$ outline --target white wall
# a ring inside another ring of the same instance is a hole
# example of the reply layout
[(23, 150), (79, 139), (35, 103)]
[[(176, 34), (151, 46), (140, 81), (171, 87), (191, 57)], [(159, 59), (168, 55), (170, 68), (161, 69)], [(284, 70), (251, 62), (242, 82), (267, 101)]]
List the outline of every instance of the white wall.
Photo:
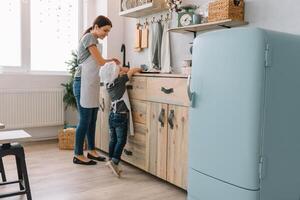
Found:
[(103, 50), (102, 54), (104, 58), (117, 58), (121, 60), (122, 59), (122, 55), (120, 51), (122, 43), (123, 43), (124, 39), (123, 24), (124, 26), (124, 19), (118, 15), (119, 11), (118, 0), (104, 0), (98, 1), (92, 0), (89, 3), (89, 9), (90, 13), (88, 15), (88, 21), (86, 25), (87, 27), (91, 25), (94, 19), (99, 15), (103, 15), (108, 17), (112, 22), (113, 27), (109, 33), (107, 38), (100, 42), (103, 44)]
[[(246, 4), (245, 11), (245, 20), (249, 22), (249, 26), (254, 26), (278, 31), (291, 33), (296, 34), (300, 34), (300, 11), (300, 1), (298, 0), (245, 0)], [(193, 33), (182, 34), (176, 33), (171, 33), (170, 36), (171, 40), (172, 60), (172, 66), (176, 68), (175, 71), (180, 71), (180, 67), (183, 59), (188, 55), (190, 45), (189, 44), (193, 39)], [(125, 18), (124, 27), (124, 34), (125, 42), (127, 49), (127, 57), (131, 64), (136, 66), (145, 63), (147, 60), (147, 50), (142, 51), (144, 52), (138, 53), (133, 51), (134, 39), (134, 35), (135, 25), (138, 20), (130, 18)], [(194, 4), (201, 5), (208, 2), (208, 0), (183, 0), (183, 4)], [(175, 13), (173, 16), (172, 25), (176, 27), (177, 21), (177, 17)]]
[(112, 22), (113, 27), (112, 28), (108, 35), (108, 37), (104, 40), (103, 44), (103, 57), (108, 59), (111, 58), (118, 58), (121, 62), (122, 56), (122, 55), (120, 51), (121, 50), (121, 46), (124, 40), (124, 34), (123, 30), (124, 20), (123, 18), (119, 16), (119, 0), (101, 0), (96, 3), (96, 13), (95, 17), (99, 15), (104, 15), (108, 17)]
[(300, 34), (300, 25), (299, 27), (300, 19), (300, 1), (298, 0), (257, 0), (246, 0), (246, 20), (250, 23), (249, 25), (278, 31), (282, 32), (286, 32), (296, 34)]
[(69, 79), (69, 75), (50, 75), (32, 74), (16, 73), (18, 74), (6, 73), (0, 73), (0, 88), (14, 89), (15, 88), (21, 89), (30, 88), (38, 89), (41, 88), (62, 88), (61, 83), (65, 83)]
[[(30, 74), (10, 74), (0, 73), (0, 88), (13, 89), (22, 89), (31, 88), (35, 89), (56, 88), (62, 88), (61, 83), (65, 83), (69, 79), (69, 75), (52, 75)], [(53, 126), (55, 127), (50, 127), (36, 128), (26, 129), (32, 136), (34, 141), (35, 140), (48, 139), (52, 138), (56, 138), (58, 133), (58, 130), (62, 128), (62, 126)], [(74, 118), (73, 116), (65, 115), (67, 116), (66, 120), (68, 120)]]
[(119, 59), (122, 62), (121, 46), (124, 41), (124, 35), (126, 35), (123, 30), (124, 30), (124, 18), (120, 17), (118, 13), (119, 13), (119, 0), (109, 0), (108, 3), (108, 11), (107, 16), (111, 19), (113, 26), (107, 40), (108, 47), (107, 50), (107, 57), (110, 58), (114, 57)]

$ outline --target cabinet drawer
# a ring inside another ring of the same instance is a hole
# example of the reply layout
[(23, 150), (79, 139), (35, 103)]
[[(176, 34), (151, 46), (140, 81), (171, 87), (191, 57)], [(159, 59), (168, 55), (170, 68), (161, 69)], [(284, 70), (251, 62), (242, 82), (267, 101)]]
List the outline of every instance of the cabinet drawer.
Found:
[(132, 77), (129, 84), (127, 86), (128, 91), (130, 99), (135, 99), (146, 100), (146, 95), (147, 81), (146, 77)]
[(133, 99), (131, 99), (131, 106), (133, 121), (135, 123), (140, 123), (146, 125), (147, 109), (147, 102)]
[(128, 136), (127, 141), (127, 143), (125, 147), (122, 155), (122, 159), (129, 163), (134, 165), (140, 168), (145, 170), (146, 168), (146, 138), (147, 128), (143, 125), (135, 122), (134, 127), (135, 131), (135, 135), (133, 136)]
[(189, 106), (189, 102), (187, 94), (187, 79), (183, 78), (160, 78), (154, 77), (156, 78), (148, 78), (147, 83), (148, 87), (147, 92), (147, 99), (151, 101), (159, 102), (177, 105)]

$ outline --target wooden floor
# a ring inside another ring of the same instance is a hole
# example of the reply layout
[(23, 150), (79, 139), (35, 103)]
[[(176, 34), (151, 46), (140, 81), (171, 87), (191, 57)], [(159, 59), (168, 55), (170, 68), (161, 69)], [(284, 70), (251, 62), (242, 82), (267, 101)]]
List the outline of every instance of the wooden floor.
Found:
[[(46, 142), (38, 142), (25, 144), (26, 158), (33, 200), (117, 200), (121, 199), (126, 200), (182, 200), (186, 199), (186, 192), (176, 187), (127, 164), (123, 164), (123, 169), (124, 173), (121, 179), (116, 178), (107, 167), (102, 162), (94, 166), (84, 166), (72, 164), (72, 151), (57, 149), (57, 141), (48, 141)], [(16, 171), (15, 161), (13, 157), (7, 156), (3, 159), (8, 181), (16, 180), (17, 176)], [(18, 185), (15, 184), (7, 186), (0, 186), (0, 193), (11, 192), (18, 189)], [(27, 200), (26, 195), (5, 198), (9, 200)]]

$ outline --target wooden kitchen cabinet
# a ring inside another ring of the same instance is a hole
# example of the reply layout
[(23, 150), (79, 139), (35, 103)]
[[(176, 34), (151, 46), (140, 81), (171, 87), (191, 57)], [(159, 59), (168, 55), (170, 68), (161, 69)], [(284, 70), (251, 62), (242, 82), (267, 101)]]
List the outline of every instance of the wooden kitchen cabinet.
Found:
[[(134, 136), (128, 136), (127, 141), (122, 157), (123, 160), (150, 173), (186, 190), (187, 182), (187, 171), (188, 167), (187, 162), (188, 152), (188, 109), (189, 103), (186, 91), (186, 86), (187, 78), (183, 75), (142, 75), (140, 74), (133, 77), (128, 86), (128, 90), (131, 103), (135, 132)], [(101, 87), (100, 101), (103, 108), (99, 110), (99, 117), (97, 127), (97, 136), (99, 145), (96, 147), (108, 153), (109, 132), (108, 134), (108, 117), (110, 101), (104, 87)]]
[(133, 136), (129, 135), (127, 138), (127, 143), (124, 148), (123, 154), (122, 155), (122, 159), (142, 169), (147, 171), (148, 161), (148, 156), (149, 143), (147, 142), (148, 138), (148, 129), (147, 125), (146, 118), (148, 114), (148, 103), (145, 101), (131, 99), (131, 103), (132, 113), (134, 125), (134, 134)]
[(187, 171), (188, 165), (187, 161), (188, 153), (187, 155), (188, 133), (188, 107), (173, 105), (169, 104), (155, 103), (151, 103), (150, 109), (149, 138), (150, 147), (149, 158), (149, 171), (150, 173), (168, 181), (182, 188), (186, 189), (187, 185)]
[(148, 119), (149, 121), (149, 137), (148, 139), (150, 148), (149, 149), (149, 166), (148, 171), (152, 174), (157, 176), (165, 180), (166, 180), (167, 176), (167, 154), (168, 144), (167, 146), (168, 138), (168, 126), (167, 122), (168, 104), (157, 103), (155, 102), (151, 102), (149, 108), (150, 111)]
[(108, 124), (110, 108), (111, 100), (107, 92), (107, 91), (103, 85), (101, 85), (100, 88), (100, 97), (99, 95), (100, 107), (98, 113), (96, 127), (95, 144), (96, 148), (100, 149), (105, 152), (108, 152), (109, 140), (110, 136), (109, 135), (109, 124)]
[(167, 181), (168, 181), (182, 188), (187, 189), (187, 185), (188, 155), (188, 107), (179, 106), (173, 105), (169, 105), (168, 112), (168, 121), (172, 121), (173, 124), (168, 123), (168, 131), (167, 164)]

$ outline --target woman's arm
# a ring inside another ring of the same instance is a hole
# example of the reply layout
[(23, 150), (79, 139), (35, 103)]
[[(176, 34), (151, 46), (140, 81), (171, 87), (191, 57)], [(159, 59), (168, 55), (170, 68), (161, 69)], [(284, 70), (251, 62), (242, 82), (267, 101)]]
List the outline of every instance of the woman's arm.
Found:
[(105, 63), (113, 61), (116, 62), (117, 65), (121, 63), (120, 62), (119, 60), (115, 58), (109, 59), (104, 59), (100, 53), (96, 45), (92, 45), (88, 47), (88, 49), (92, 56), (100, 66), (103, 66)]
[(98, 49), (96, 45), (92, 45), (88, 47), (88, 49), (92, 56), (100, 66), (103, 66), (107, 61), (103, 58)]

